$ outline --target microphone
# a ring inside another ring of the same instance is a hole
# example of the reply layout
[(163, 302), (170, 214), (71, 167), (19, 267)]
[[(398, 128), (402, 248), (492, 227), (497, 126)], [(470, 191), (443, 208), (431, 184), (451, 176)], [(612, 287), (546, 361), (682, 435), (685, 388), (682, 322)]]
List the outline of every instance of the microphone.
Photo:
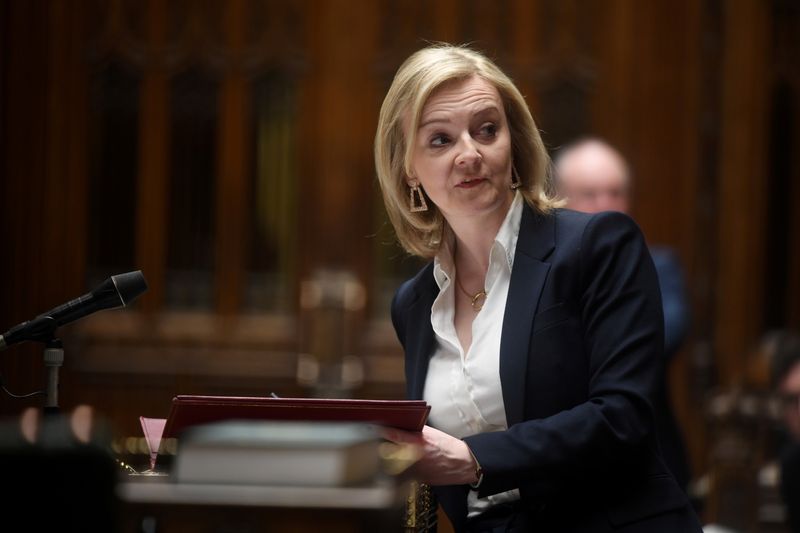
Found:
[(97, 311), (104, 309), (123, 307), (147, 290), (147, 284), (141, 270), (111, 276), (92, 291), (12, 328), (0, 336), (0, 352), (15, 343), (31, 340), (42, 342), (48, 342), (52, 337), (54, 330), (58, 327), (74, 321)]

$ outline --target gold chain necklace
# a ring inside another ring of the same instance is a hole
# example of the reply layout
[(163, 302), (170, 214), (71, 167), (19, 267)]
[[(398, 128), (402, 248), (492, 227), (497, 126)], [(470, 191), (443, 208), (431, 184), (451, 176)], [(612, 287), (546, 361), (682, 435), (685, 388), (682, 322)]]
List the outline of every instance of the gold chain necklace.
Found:
[(486, 300), (488, 295), (484, 288), (473, 295), (466, 291), (460, 282), (458, 277), (456, 275), (456, 283), (460, 290), (470, 299), (472, 308), (475, 312), (479, 312), (482, 308)]

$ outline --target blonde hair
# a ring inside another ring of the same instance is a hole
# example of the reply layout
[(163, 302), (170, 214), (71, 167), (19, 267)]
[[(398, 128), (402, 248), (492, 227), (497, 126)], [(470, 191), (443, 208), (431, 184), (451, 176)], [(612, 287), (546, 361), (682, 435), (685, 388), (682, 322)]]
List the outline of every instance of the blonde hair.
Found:
[[(528, 204), (538, 212), (545, 213), (559, 204), (550, 196), (549, 187), (550, 164), (548, 155), (526, 102), (509, 77), (484, 55), (467, 47), (448, 44), (435, 44), (414, 52), (399, 68), (381, 107), (374, 146), (376, 170), (386, 209), (399, 241), (407, 252), (425, 258), (432, 258), (439, 250), (447, 224), (442, 214), (432, 201), (428, 201), (428, 211), (409, 212), (410, 189), (406, 179), (411, 169), (411, 153), (423, 108), (432, 93), (447, 82), (464, 79), (477, 75), (495, 86), (503, 102), (509, 126), (512, 148), (512, 161), (522, 185), (519, 189)], [(405, 127), (409, 133), (409, 139), (405, 134)]]

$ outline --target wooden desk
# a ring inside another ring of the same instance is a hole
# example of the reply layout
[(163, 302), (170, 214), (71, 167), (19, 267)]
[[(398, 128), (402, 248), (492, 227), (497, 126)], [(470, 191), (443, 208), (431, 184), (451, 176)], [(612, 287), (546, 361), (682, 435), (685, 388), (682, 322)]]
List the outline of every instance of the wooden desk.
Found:
[(410, 489), (410, 484), (398, 484), (390, 479), (382, 479), (369, 486), (353, 487), (308, 487), (181, 484), (171, 482), (168, 478), (144, 479), (134, 477), (119, 484), (117, 489), (121, 504), (121, 533), (155, 531), (159, 533), (188, 532), (208, 533), (237, 532), (322, 532), (363, 533), (403, 531), (405, 505)]

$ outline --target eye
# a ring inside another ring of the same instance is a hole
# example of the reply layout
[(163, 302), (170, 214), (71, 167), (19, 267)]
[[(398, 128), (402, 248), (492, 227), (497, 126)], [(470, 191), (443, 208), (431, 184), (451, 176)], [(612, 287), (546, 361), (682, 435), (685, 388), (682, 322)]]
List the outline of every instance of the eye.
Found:
[(491, 122), (483, 124), (480, 128), (478, 133), (481, 137), (488, 138), (494, 138), (497, 134), (498, 128), (496, 124)]
[(430, 145), (435, 147), (439, 147), (444, 146), (450, 142), (450, 140), (448, 136), (444, 134), (435, 134), (430, 140)]

